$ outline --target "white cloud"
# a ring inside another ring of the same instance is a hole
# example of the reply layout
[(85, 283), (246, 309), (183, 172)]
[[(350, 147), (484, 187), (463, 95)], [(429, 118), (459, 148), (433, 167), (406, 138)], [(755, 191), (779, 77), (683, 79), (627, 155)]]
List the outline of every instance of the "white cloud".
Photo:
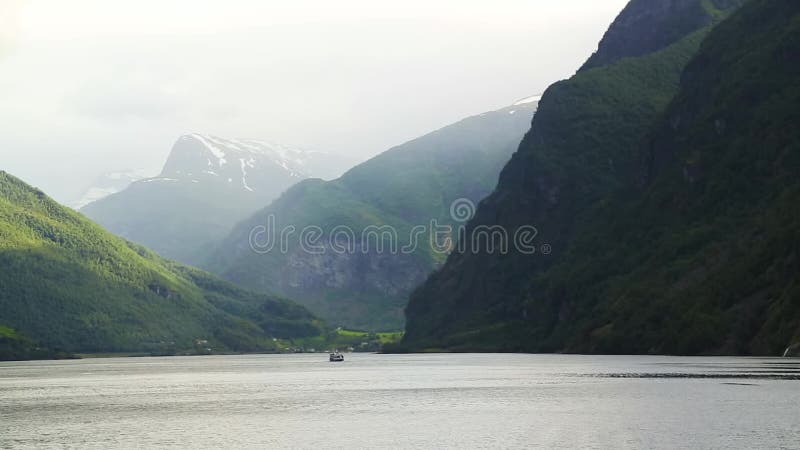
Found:
[(121, 74), (117, 77), (88, 82), (66, 97), (66, 107), (73, 109), (76, 113), (88, 116), (97, 120), (106, 122), (111, 121), (136, 119), (141, 120), (165, 120), (185, 109), (187, 105), (186, 98), (178, 93), (159, 83), (158, 79), (144, 79)]
[(371, 0), (223, 1), (189, 0), (31, 0), (17, 8), (16, 49), (0, 61), (0, 152), (4, 168), (40, 185), (62, 201), (100, 171), (156, 166), (163, 161), (174, 139), (187, 130), (236, 137), (252, 137), (347, 153), (362, 158), (466, 116), (506, 105), (519, 98), (542, 92), (550, 82), (568, 76), (586, 59), (625, 0), (506, 0), (502, 2), (469, 0), (378, 2)]

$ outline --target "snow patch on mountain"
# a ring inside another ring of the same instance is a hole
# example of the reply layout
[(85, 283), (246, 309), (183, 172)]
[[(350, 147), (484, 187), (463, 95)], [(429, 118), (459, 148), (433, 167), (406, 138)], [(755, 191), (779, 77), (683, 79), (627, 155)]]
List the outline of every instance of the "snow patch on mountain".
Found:
[(517, 106), (526, 104), (540, 101), (542, 97), (542, 95), (534, 95), (536, 96), (532, 96), (521, 99), (513, 103), (512, 106)]
[(247, 190), (253, 192), (254, 190), (248, 185), (246, 180), (247, 176), (247, 167), (254, 167), (254, 159), (251, 158), (247, 163), (244, 158), (239, 158), (240, 163), (242, 175), (242, 179), (241, 179), (243, 187)]
[[(259, 191), (259, 186), (264, 184), (264, 180), (255, 183), (251, 177), (279, 176), (299, 180), (322, 174), (314, 174), (310, 166), (320, 168), (320, 161), (332, 160), (326, 153), (306, 150), (256, 139), (229, 139), (198, 133), (192, 133), (180, 137), (176, 143), (160, 176), (167, 177), (184, 178), (194, 173), (223, 177), (222, 179), (241, 179), (241, 183), (237, 183), (242, 189), (251, 192)], [(237, 159), (240, 164), (229, 164)]]
[(179, 180), (174, 178), (162, 177), (154, 177), (152, 178), (144, 179), (137, 182), (142, 183), (159, 182), (163, 181), (170, 182), (178, 182)]
[[(215, 142), (210, 136), (206, 136), (198, 134), (192, 134), (187, 136), (184, 136), (180, 139), (195, 139), (201, 142), (217, 159), (217, 165), (220, 167), (225, 164), (226, 164), (227, 160), (225, 159), (226, 153), (211, 142)], [(211, 161), (212, 160), (208, 159), (209, 165), (211, 165)]]

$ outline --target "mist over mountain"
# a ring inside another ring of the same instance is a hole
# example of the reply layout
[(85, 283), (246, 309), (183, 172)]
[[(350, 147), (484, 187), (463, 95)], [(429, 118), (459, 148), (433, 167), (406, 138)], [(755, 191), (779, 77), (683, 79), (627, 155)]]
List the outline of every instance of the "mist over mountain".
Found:
[[(432, 219), (443, 225), (455, 225), (450, 206), (460, 198), (476, 203), (492, 190), (501, 168), (511, 156), (528, 128), (539, 99), (535, 96), (523, 99), (508, 107), (468, 118), (393, 148), (351, 169), (341, 177), (333, 181), (307, 180), (291, 188), (282, 196), (241, 223), (220, 243), (204, 267), (239, 285), (265, 292), (274, 292), (295, 299), (332, 324), (370, 330), (399, 329), (403, 323), (402, 311), (412, 289), (443, 261), (446, 253), (433, 251), (428, 234), (424, 235), (411, 252), (378, 251), (377, 243), (362, 238), (367, 227), (389, 227), (397, 236), (389, 239), (399, 247), (408, 246), (414, 226), (430, 227)], [(288, 240), (285, 252), (278, 246), (267, 252), (256, 251), (251, 240), (253, 230), (266, 225), (269, 217), (273, 217), (276, 232), (291, 226), (298, 231), (310, 226), (322, 229), (321, 244), (326, 250), (317, 254), (308, 251), (295, 239)], [(355, 236), (349, 251), (337, 251), (339, 245), (330, 237), (342, 227), (347, 227)]]
[(80, 196), (67, 204), (74, 209), (79, 209), (91, 203), (123, 190), (136, 181), (149, 177), (149, 171), (145, 169), (134, 169), (130, 170), (115, 171), (102, 174), (95, 179), (90, 186), (86, 188)]
[(237, 222), (270, 202), (295, 183), (310, 177), (330, 178), (338, 176), (347, 168), (348, 160), (321, 152), (304, 150), (258, 140), (244, 139), (230, 139), (198, 134), (181, 136), (174, 145), (159, 176), (134, 181), (126, 189), (84, 206), (80, 211), (113, 233), (151, 248), (163, 256), (191, 264), (199, 264), (207, 253), (209, 245), (224, 237)]
[[(478, 111), (495, 110), (522, 93), (543, 91), (552, 81), (569, 75), (582, 60), (626, 0), (513, 1), (501, 3), (442, 0), (434, 4), (420, 0), (394, 4), (356, 0), (344, 6), (320, 0), (227, 2), (176, 0), (172, 3), (122, 0), (123, 5), (93, 0), (79, 0), (78, 6), (58, 0), (5, 0), (0, 3), (0, 92), (1, 154), (5, 169), (42, 188), (65, 205), (79, 198), (87, 183), (102, 173), (144, 167), (157, 173), (166, 156), (165, 148), (179, 135), (193, 131), (225, 137), (256, 137), (348, 156), (359, 163), (394, 145), (404, 142)], [(552, 39), (557, 31), (570, 39)]]

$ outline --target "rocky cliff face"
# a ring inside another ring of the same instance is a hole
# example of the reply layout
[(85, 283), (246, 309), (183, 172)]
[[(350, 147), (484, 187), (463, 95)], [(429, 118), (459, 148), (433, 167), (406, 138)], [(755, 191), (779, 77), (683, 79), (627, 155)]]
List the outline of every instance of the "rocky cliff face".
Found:
[[(293, 297), (305, 299), (303, 303), (323, 317), (335, 317), (343, 324), (360, 329), (399, 329), (398, 317), (402, 317), (403, 304), (402, 300), (395, 303), (387, 302), (383, 299), (403, 299), (418, 285), (423, 281), (431, 269), (430, 263), (414, 255), (390, 254), (364, 248), (360, 243), (354, 247), (352, 252), (339, 253), (334, 250), (330, 243), (325, 243), (323, 253), (311, 255), (295, 247), (287, 257), (287, 263), (279, 272), (277, 291)], [(343, 299), (341, 293), (346, 293), (347, 298)]]

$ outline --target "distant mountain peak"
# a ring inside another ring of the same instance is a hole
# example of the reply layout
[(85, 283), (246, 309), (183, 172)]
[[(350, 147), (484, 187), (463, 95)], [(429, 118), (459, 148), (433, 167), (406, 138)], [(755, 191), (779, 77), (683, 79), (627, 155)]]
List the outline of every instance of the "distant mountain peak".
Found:
[(190, 176), (197, 174), (219, 175), (224, 171), (228, 178), (237, 179), (240, 173), (242, 181), (242, 187), (248, 190), (247, 175), (248, 170), (258, 166), (273, 165), (278, 169), (286, 172), (289, 177), (300, 179), (312, 176), (306, 165), (311, 157), (321, 153), (255, 139), (231, 139), (197, 133), (182, 135), (174, 145), (162, 172), (161, 177)]
[(135, 181), (121, 191), (81, 208), (82, 212), (111, 231), (127, 239), (143, 244), (163, 255), (196, 265), (205, 249), (198, 242), (213, 242), (222, 238), (238, 220), (265, 206), (294, 184), (310, 177), (329, 179), (336, 178), (349, 166), (346, 158), (317, 151), (311, 151), (255, 139), (230, 139), (207, 134), (191, 133), (179, 137), (175, 142), (160, 173), (156, 176)]

